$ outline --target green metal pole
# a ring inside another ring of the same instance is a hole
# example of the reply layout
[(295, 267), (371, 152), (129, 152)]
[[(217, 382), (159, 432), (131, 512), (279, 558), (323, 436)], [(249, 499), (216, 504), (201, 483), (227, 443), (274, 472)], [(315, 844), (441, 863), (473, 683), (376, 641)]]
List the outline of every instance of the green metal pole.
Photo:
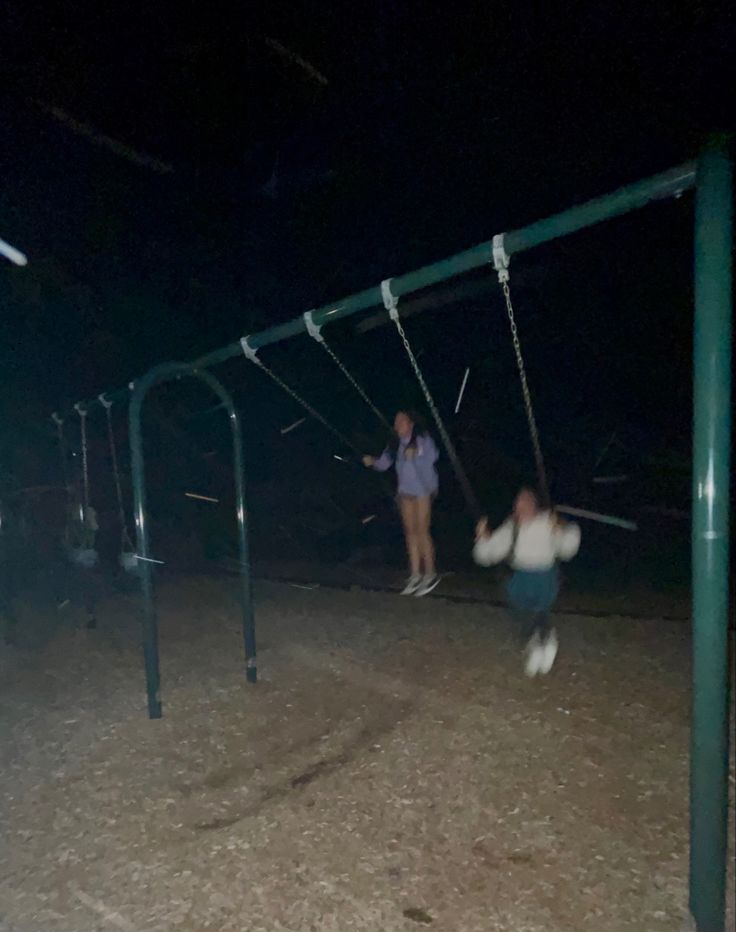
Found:
[[(621, 188), (610, 194), (596, 198), (520, 229), (506, 234), (504, 244), (507, 255), (515, 254), (643, 207), (652, 202), (679, 195), (693, 187), (695, 180), (695, 163), (689, 162), (670, 170)], [(472, 270), (488, 266), (492, 259), (492, 239), (448, 258), (392, 279), (391, 287), (394, 295), (400, 297), (447, 280)], [(379, 285), (331, 303), (313, 311), (313, 322), (321, 327), (383, 303)], [(249, 336), (249, 343), (255, 349), (306, 334), (305, 320), (301, 314), (294, 319)], [(241, 342), (234, 342), (197, 359), (191, 365), (198, 369), (209, 368), (242, 355)], [(104, 393), (107, 399), (113, 402), (126, 399), (128, 393), (126, 389)], [(101, 403), (97, 398), (85, 403), (87, 410)]]
[(690, 909), (698, 932), (724, 932), (727, 833), (728, 783), (728, 647), (729, 501), (731, 416), (732, 226), (732, 168), (725, 138), (713, 138), (702, 154), (697, 166), (695, 236), (694, 417), (692, 558), (693, 586), (693, 691), (691, 765)]
[(143, 643), (149, 718), (161, 718), (160, 680), (158, 627), (147, 521), (145, 470), (143, 451), (141, 415), (142, 405), (149, 390), (157, 384), (186, 376), (198, 378), (215, 393), (227, 412), (232, 432), (234, 477), (240, 565), (240, 583), (241, 610), (247, 681), (253, 683), (257, 682), (256, 644), (247, 530), (242, 435), (238, 415), (231, 396), (220, 382), (209, 372), (195, 369), (187, 363), (165, 363), (153, 368), (134, 385), (129, 411), (131, 458), (138, 561), (143, 597)]
[(129, 424), (136, 545), (137, 564), (143, 599), (143, 647), (149, 719), (157, 719), (162, 717), (162, 706), (160, 696), (160, 676), (158, 630), (158, 621), (154, 599), (153, 578), (148, 534), (145, 468), (143, 449), (141, 414), (142, 405), (149, 390), (155, 383), (157, 373), (153, 369), (137, 382), (131, 395), (129, 409)]
[[(256, 642), (249, 546), (245, 492), (245, 470), (243, 456), (242, 434), (239, 417), (230, 396), (225, 394), (223, 389), (223, 393), (217, 392), (227, 410), (232, 429), (234, 470), (240, 573), (240, 593), (242, 624), (246, 663), (246, 680), (254, 684), (257, 680)], [(207, 371), (197, 374), (215, 389), (214, 380)]]

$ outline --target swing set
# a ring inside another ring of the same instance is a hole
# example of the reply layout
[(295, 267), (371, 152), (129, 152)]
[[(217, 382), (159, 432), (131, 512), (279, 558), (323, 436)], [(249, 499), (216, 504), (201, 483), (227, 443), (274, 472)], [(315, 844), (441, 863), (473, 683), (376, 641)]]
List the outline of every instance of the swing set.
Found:
[[(389, 422), (324, 337), (323, 327), (382, 304), (392, 321), (426, 401), (470, 512), (479, 514), (478, 502), (403, 325), (398, 307), (400, 297), (490, 264), (499, 280), (509, 324), (540, 492), (549, 502), (550, 492), (510, 288), (510, 257), (545, 243), (695, 188), (695, 296), (693, 502), (692, 539), (693, 643), (693, 704), (692, 709), (690, 907), (698, 932), (722, 932), (724, 920), (728, 782), (728, 643), (729, 493), (731, 340), (731, 224), (732, 168), (725, 137), (712, 138), (697, 160), (577, 206), (410, 273), (395, 278), (214, 351), (191, 363), (168, 363), (155, 367), (124, 390), (75, 407), (80, 419), (83, 476), (82, 523), (85, 527), (90, 507), (86, 446), (86, 415), (96, 403), (105, 408), (121, 530), (121, 562), (139, 575), (143, 597), (144, 654), (149, 716), (157, 719), (162, 713), (158, 649), (158, 622), (153, 593), (153, 558), (150, 554), (141, 422), (142, 405), (150, 389), (164, 382), (193, 376), (211, 389), (225, 408), (232, 432), (241, 586), (241, 604), (247, 680), (256, 682), (256, 649), (248, 545), (240, 420), (230, 394), (208, 370), (224, 361), (244, 355), (354, 455), (363, 452), (260, 358), (266, 346), (306, 334), (318, 344), (385, 428)], [(111, 419), (113, 401), (128, 401), (136, 541), (134, 548), (127, 528)], [(66, 461), (62, 419), (55, 414), (62, 458)], [(609, 517), (587, 512), (580, 516), (605, 520)]]

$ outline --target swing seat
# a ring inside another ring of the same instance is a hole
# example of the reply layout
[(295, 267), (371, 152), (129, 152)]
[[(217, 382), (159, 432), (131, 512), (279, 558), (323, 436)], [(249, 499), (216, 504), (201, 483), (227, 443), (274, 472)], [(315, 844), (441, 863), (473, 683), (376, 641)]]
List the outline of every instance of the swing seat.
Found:
[(134, 552), (121, 552), (119, 559), (119, 564), (124, 571), (128, 573), (133, 574), (138, 572), (139, 564), (136, 553)]
[(69, 553), (71, 561), (77, 565), (84, 567), (82, 568), (90, 569), (96, 566), (99, 560), (98, 554), (96, 550), (89, 548), (72, 548)]

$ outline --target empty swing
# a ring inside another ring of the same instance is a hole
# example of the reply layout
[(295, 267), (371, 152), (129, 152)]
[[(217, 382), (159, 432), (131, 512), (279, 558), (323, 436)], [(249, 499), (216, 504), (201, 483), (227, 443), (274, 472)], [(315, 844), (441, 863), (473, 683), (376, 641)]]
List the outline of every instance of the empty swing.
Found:
[(120, 543), (119, 564), (123, 570), (129, 573), (137, 572), (139, 565), (137, 555), (128, 528), (124, 504), (118, 459), (112, 419), (112, 402), (106, 398), (104, 394), (99, 394), (98, 399), (105, 410), (106, 416), (109, 451), (113, 473), (117, 504), (121, 538)]
[(70, 474), (67, 445), (64, 430), (64, 420), (54, 412), (52, 419), (56, 425), (62, 466), (62, 472), (67, 492), (66, 522), (64, 536), (64, 545), (67, 555), (71, 562), (87, 569), (93, 568), (98, 562), (98, 555), (94, 545), (98, 526), (96, 511), (90, 504), (90, 492), (86, 422), (87, 410), (80, 403), (74, 407), (80, 417), (80, 431), (82, 462), (82, 499), (74, 493), (75, 483)]

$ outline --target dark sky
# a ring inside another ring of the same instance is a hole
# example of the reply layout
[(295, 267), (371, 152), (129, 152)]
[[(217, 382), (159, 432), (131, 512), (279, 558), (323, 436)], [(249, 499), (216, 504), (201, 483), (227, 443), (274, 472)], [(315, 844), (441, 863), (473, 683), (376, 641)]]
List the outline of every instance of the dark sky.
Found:
[[(55, 3), (52, 11), (16, 0), (3, 0), (0, 42), (0, 235), (30, 254), (28, 270), (0, 266), (4, 434), (58, 406), (123, 384), (157, 361), (195, 356), (246, 333), (445, 255), (691, 157), (707, 131), (726, 126), (732, 107), (730, 56), (735, 34), (732, 4), (488, 3), (383, 2), (251, 4), (228, 16), (202, 4)], [(688, 432), (692, 204), (670, 204), (537, 251), (514, 264), (532, 378), (553, 441), (570, 425), (604, 435), (610, 426), (661, 434), (663, 443)], [(493, 419), (517, 390), (507, 344), (495, 354), (504, 339), (502, 307), (488, 298), (421, 315), (411, 324), (446, 405), (466, 362), (483, 372), (470, 413)], [(342, 331), (350, 361), (375, 377), (377, 358), (387, 368), (402, 364), (384, 351), (392, 335), (383, 327), (357, 344), (352, 330)], [(123, 146), (114, 152), (78, 132), (82, 123)], [(375, 388), (388, 408), (401, 403), (389, 376)], [(306, 347), (285, 348), (282, 361), (297, 371)], [(325, 392), (324, 378), (305, 365), (304, 385)], [(224, 374), (243, 380), (231, 365)]]

